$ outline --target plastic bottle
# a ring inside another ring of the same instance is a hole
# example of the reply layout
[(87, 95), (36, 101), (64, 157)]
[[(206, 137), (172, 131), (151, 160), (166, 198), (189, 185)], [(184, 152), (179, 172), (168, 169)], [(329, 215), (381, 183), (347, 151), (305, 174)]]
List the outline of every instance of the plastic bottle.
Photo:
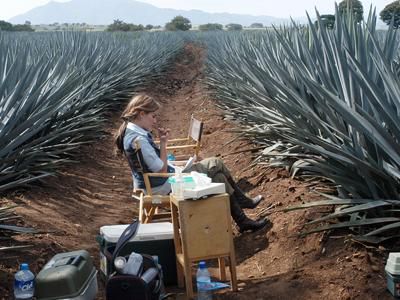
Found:
[(212, 292), (209, 288), (208, 286), (211, 281), (210, 273), (209, 272), (204, 261), (200, 261), (196, 276), (197, 288), (197, 300), (211, 300), (212, 298)]
[(175, 156), (171, 153), (170, 152), (167, 156), (167, 160), (170, 161), (175, 161), (176, 160)]
[(174, 195), (177, 200), (183, 200), (184, 198), (183, 194), (184, 190), (184, 181), (182, 175), (181, 170), (178, 169), (176, 173), (176, 190), (175, 195)]
[(123, 269), (123, 274), (138, 275), (142, 268), (143, 260), (143, 259), (142, 255), (138, 254), (139, 253), (132, 252), (129, 257), (127, 262)]
[(117, 272), (121, 274), (123, 274), (123, 271), (125, 266), (127, 262), (124, 256), (119, 256), (115, 258), (114, 262), (114, 266)]
[(20, 265), (20, 270), (15, 274), (14, 289), (14, 295), (16, 300), (28, 299), (32, 299), (34, 294), (34, 280), (35, 276), (29, 269), (28, 263), (24, 263)]

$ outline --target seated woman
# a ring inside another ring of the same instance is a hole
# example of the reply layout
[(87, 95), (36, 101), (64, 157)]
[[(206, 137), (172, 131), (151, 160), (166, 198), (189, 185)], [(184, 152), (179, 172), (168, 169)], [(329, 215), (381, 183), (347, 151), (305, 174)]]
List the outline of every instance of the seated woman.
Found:
[[(160, 107), (158, 103), (150, 96), (143, 94), (139, 94), (132, 99), (127, 106), (122, 115), (123, 122), (116, 136), (116, 145), (120, 153), (124, 153), (127, 158), (131, 168), (135, 187), (145, 189), (143, 175), (134, 169), (136, 157), (134, 150), (135, 146), (133, 141), (139, 141), (144, 162), (148, 170), (155, 173), (174, 173), (174, 168), (167, 163), (167, 146), (169, 130), (167, 129), (159, 128), (160, 147), (158, 147), (154, 142), (150, 132), (156, 125), (157, 120), (156, 113)], [(237, 186), (228, 170), (221, 159), (212, 157), (193, 164), (188, 171), (196, 171), (200, 173), (204, 173), (211, 178), (213, 182), (220, 182), (225, 183), (227, 192), (230, 196), (230, 201), (231, 215), (238, 226), (240, 232), (247, 231), (255, 231), (261, 229), (268, 223), (266, 219), (262, 219), (257, 221), (249, 219), (244, 213), (242, 208), (254, 208), (259, 204), (262, 199), (260, 195), (252, 199), (248, 198), (244, 192)], [(166, 195), (170, 193), (171, 187), (166, 178), (156, 177), (151, 180), (152, 190), (154, 194)]]

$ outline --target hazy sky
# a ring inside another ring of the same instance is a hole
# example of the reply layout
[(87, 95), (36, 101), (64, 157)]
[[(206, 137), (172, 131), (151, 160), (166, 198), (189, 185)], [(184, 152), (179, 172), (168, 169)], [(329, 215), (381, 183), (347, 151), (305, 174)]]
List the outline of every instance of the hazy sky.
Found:
[[(141, 2), (149, 3), (159, 7), (181, 9), (187, 10), (192, 9), (197, 9), (209, 12), (223, 12), (247, 14), (258, 15), (266, 15), (278, 17), (304, 17), (306, 10), (314, 15), (314, 6), (322, 13), (332, 13), (334, 10), (334, 0), (244, 0), (154, 0), (141, 0)], [(43, 5), (51, 1), (49, 0), (0, 0), (0, 20), (7, 20), (14, 16), (25, 12), (35, 7)], [(376, 7), (378, 13), (388, 4), (394, 0), (361, 0), (365, 11), (369, 11), (371, 3)], [(56, 0), (56, 2), (66, 2), (71, 0)]]

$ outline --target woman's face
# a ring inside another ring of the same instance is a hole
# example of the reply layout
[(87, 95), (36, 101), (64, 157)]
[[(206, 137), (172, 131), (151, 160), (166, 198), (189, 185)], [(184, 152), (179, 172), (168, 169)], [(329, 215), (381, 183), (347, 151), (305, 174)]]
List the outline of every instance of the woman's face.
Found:
[(156, 126), (157, 122), (157, 112), (152, 112), (148, 113), (144, 112), (140, 112), (140, 126), (148, 131), (150, 131)]

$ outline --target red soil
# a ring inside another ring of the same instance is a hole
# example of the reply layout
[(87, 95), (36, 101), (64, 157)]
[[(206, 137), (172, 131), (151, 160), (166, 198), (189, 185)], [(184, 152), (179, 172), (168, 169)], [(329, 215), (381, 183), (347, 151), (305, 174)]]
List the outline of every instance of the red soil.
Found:
[[(173, 137), (185, 135), (191, 113), (205, 121), (205, 131), (201, 157), (217, 156), (222, 157), (242, 187), (252, 195), (263, 194), (266, 198), (257, 209), (245, 211), (250, 217), (255, 218), (261, 214), (267, 214), (273, 226), (257, 232), (240, 234), (235, 230), (234, 240), (236, 251), (238, 277), (240, 290), (237, 294), (225, 289), (216, 298), (231, 299), (391, 299), (390, 295), (385, 291), (384, 266), (384, 256), (379, 249), (369, 249), (353, 243), (343, 237), (315, 233), (304, 238), (295, 236), (307, 220), (321, 213), (324, 209), (286, 213), (273, 211), (279, 208), (317, 199), (306, 182), (289, 178), (286, 170), (269, 168), (261, 165), (251, 166), (257, 151), (237, 152), (258, 147), (247, 140), (241, 139), (231, 131), (239, 126), (223, 118), (223, 112), (216, 108), (214, 100), (207, 96), (206, 90), (201, 83), (204, 51), (196, 46), (188, 45), (184, 54), (163, 78), (143, 88), (162, 102), (163, 106), (159, 122), (171, 129)], [(83, 249), (89, 250), (99, 268), (99, 249), (95, 237), (102, 225), (127, 224), (137, 213), (137, 205), (130, 196), (131, 186), (131, 175), (125, 159), (113, 155), (113, 135), (120, 123), (117, 115), (111, 115), (104, 126), (106, 135), (96, 143), (82, 148), (80, 159), (81, 163), (65, 167), (57, 177), (48, 178), (45, 184), (20, 192), (12, 192), (0, 198), (0, 205), (13, 202), (21, 206), (15, 211), (24, 218), (22, 224), (49, 231), (45, 234), (17, 236), (18, 242), (31, 244), (35, 246), (25, 251), (8, 252), (0, 258), (0, 299), (12, 299), (13, 276), (19, 263), (27, 261), (36, 274), (55, 253)], [(98, 299), (104, 299), (104, 288), (101, 284)], [(6, 242), (0, 241), (0, 246), (6, 246)]]

